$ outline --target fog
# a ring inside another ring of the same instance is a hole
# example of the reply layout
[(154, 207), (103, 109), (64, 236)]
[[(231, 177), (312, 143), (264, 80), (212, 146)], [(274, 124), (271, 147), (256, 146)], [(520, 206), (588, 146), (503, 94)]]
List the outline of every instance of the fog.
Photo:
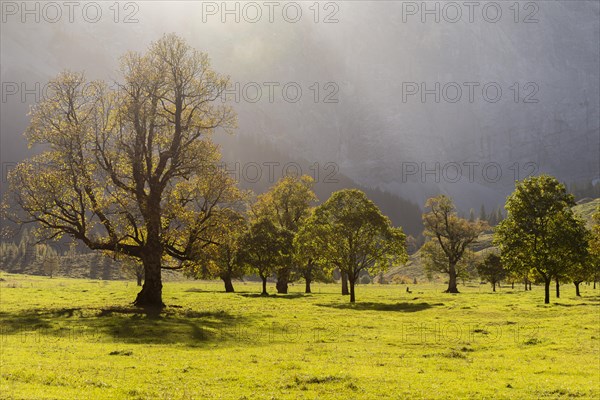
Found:
[[(120, 3), (118, 10), (110, 9), (112, 3), (95, 3), (102, 15), (92, 14), (97, 8), (75, 8), (70, 22), (67, 8), (59, 1), (60, 16), (47, 7), (28, 15), (17, 1), (11, 9), (2, 4), (1, 51), (2, 109), (0, 130), (3, 171), (37, 149), (28, 149), (22, 134), (28, 122), (27, 110), (43, 93), (43, 84), (64, 69), (84, 71), (89, 79), (119, 80), (119, 56), (128, 50), (141, 51), (165, 33), (176, 32), (196, 48), (209, 54), (217, 71), (230, 75), (234, 88), (227, 96), (240, 116), (236, 137), (218, 137), (228, 162), (270, 162), (274, 156), (272, 149), (294, 161), (319, 162), (321, 185), (326, 174), (331, 171), (354, 184), (389, 192), (422, 205), (426, 197), (441, 192), (453, 196), (461, 209), (500, 206), (516, 180), (533, 173), (548, 172), (568, 183), (600, 179), (599, 54), (600, 3), (593, 1), (520, 3), (515, 10), (513, 2), (481, 3), (472, 9), (457, 1), (450, 7), (441, 2), (428, 2), (434, 14), (424, 12), (421, 2), (368, 2), (364, 1), (276, 3), (272, 11), (266, 3), (227, 2), (228, 15), (220, 2), (158, 2)], [(336, 168), (326, 171), (321, 168), (328, 162)]]

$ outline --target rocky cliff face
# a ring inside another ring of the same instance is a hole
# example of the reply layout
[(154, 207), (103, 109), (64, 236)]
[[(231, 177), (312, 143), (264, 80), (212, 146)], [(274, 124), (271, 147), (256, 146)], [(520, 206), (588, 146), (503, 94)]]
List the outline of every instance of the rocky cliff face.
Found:
[[(204, 15), (201, 3), (172, 4), (169, 9), (147, 2), (140, 3), (136, 24), (116, 24), (108, 17), (93, 25), (84, 21), (22, 24), (10, 19), (2, 26), (2, 79), (4, 96), (5, 82), (27, 83), (43, 82), (63, 69), (86, 70), (90, 78), (117, 79), (117, 56), (129, 49), (140, 50), (163, 33), (174, 31), (188, 39), (193, 46), (209, 53), (217, 70), (231, 75), (238, 88), (228, 95), (239, 114), (239, 134), (268, 141), (284, 153), (311, 161), (335, 162), (342, 173), (361, 185), (387, 190), (421, 204), (426, 197), (441, 191), (453, 196), (461, 208), (501, 204), (517, 179), (532, 173), (548, 172), (565, 181), (598, 178), (600, 162), (599, 46), (599, 3), (590, 1), (519, 3), (518, 15), (510, 2), (499, 2), (502, 14), (496, 23), (494, 10), (483, 4), (473, 11), (473, 22), (469, 22), (469, 9), (457, 1), (463, 18), (452, 23), (455, 13), (440, 2), (439, 22), (419, 8), (422, 2), (337, 2), (337, 9), (320, 9), (319, 23), (314, 23), (314, 12), (304, 2), (302, 18), (298, 23), (287, 23), (277, 11), (271, 24), (263, 8), (263, 17), (258, 23), (245, 22), (243, 10), (238, 24), (229, 16), (226, 23), (221, 23), (222, 14)], [(16, 161), (25, 155), (25, 145), (20, 136), (27, 123), (26, 108), (35, 99), (30, 95), (22, 102), (17, 94), (2, 99), (2, 161)], [(232, 142), (228, 153), (234, 158), (248, 150)], [(338, 23), (322, 23), (333, 11)], [(295, 88), (299, 87), (303, 93), (295, 102)], [(269, 82), (276, 84), (271, 99)]]

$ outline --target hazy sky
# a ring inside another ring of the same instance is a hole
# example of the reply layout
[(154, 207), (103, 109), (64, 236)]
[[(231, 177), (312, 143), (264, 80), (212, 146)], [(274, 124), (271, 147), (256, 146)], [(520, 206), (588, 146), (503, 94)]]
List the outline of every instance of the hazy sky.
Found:
[[(364, 185), (385, 189), (420, 202), (423, 197), (440, 190), (458, 198), (459, 203), (495, 202), (509, 191), (515, 177), (521, 178), (530, 171), (547, 171), (569, 181), (600, 177), (599, 82), (599, 5), (598, 1), (529, 2), (476, 2), (472, 7), (460, 2), (367, 2), (363, 1), (303, 2), (226, 2), (199, 2), (138, 1), (134, 2), (77, 2), (73, 9), (59, 3), (31, 2), (27, 11), (20, 2), (2, 2), (1, 51), (2, 110), (0, 155), (4, 164), (21, 160), (27, 153), (22, 133), (27, 124), (27, 110), (43, 93), (43, 84), (63, 69), (83, 71), (91, 78), (118, 80), (118, 57), (128, 50), (142, 51), (165, 32), (175, 32), (212, 57), (214, 69), (231, 76), (235, 89), (229, 96), (239, 114), (239, 134), (267, 140), (292, 157), (337, 164), (341, 173)], [(453, 179), (459, 166), (461, 179)], [(502, 178), (494, 180), (499, 168)]]

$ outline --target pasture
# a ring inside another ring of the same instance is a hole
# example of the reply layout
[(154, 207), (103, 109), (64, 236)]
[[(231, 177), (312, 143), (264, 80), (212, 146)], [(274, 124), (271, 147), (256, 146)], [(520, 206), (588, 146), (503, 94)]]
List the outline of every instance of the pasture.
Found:
[[(524, 292), (521, 285), (492, 292), (489, 285), (459, 285), (460, 294), (443, 294), (444, 285), (425, 284), (409, 285), (413, 293), (407, 293), (405, 285), (358, 285), (356, 304), (349, 304), (348, 297), (339, 295), (339, 285), (315, 284), (311, 295), (304, 295), (302, 282), (295, 284), (288, 295), (259, 296), (260, 284), (235, 282), (236, 293), (224, 294), (221, 282), (189, 281), (165, 282), (162, 295), (167, 307), (160, 315), (147, 315), (130, 305), (139, 288), (131, 282), (38, 277), (3, 273), (0, 285), (1, 368), (0, 393), (1, 399), (455, 399), (548, 399), (571, 398), (591, 399), (600, 397), (600, 291), (582, 284), (582, 298), (576, 298), (573, 284), (562, 285), (560, 300), (552, 296), (551, 305), (543, 305), (543, 287), (534, 286), (532, 292)], [(269, 293), (275, 293), (274, 284), (269, 283)]]

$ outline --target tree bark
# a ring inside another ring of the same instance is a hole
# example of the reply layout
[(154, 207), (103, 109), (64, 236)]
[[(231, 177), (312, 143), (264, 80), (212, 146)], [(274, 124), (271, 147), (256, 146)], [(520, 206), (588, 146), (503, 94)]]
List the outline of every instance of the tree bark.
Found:
[(287, 294), (288, 292), (289, 273), (289, 269), (287, 267), (279, 270), (278, 269), (277, 278), (276, 289), (279, 294)]
[(268, 295), (267, 288), (267, 278), (265, 277), (261, 277), (262, 279), (262, 291), (261, 295), (266, 296)]
[(165, 306), (162, 300), (161, 258), (161, 252), (151, 248), (142, 256), (142, 261), (144, 268), (144, 277), (145, 277), (142, 289), (138, 294), (134, 303), (134, 306), (150, 308), (161, 308)]
[(223, 280), (225, 288), (225, 292), (227, 293), (231, 293), (235, 292), (232, 281), (231, 276), (227, 274), (223, 275), (221, 277), (222, 281)]
[(342, 291), (342, 295), (349, 295), (350, 293), (348, 289), (348, 276), (346, 272), (342, 271), (340, 271), (341, 273), (341, 281)]
[(514, 282), (515, 281), (511, 282), (511, 288), (514, 289)]
[(559, 298), (560, 298), (560, 287), (559, 278), (557, 277), (555, 278), (556, 290), (556, 297)]
[(354, 279), (350, 277), (349, 279), (350, 291), (350, 301), (351, 303), (355, 303), (355, 279)]
[(141, 252), (141, 258), (144, 269), (144, 283), (141, 290), (138, 294), (134, 304), (139, 307), (161, 310), (165, 305), (162, 301), (162, 278), (161, 273), (163, 248), (160, 236), (161, 218), (160, 195), (154, 192), (155, 188), (150, 187), (150, 194), (145, 208), (142, 212), (145, 221), (147, 242)]
[(545, 279), (545, 297), (544, 302), (545, 304), (549, 304), (550, 302), (550, 288), (551, 280), (552, 279), (549, 278)]
[(493, 292), (496, 292), (496, 284), (494, 281), (492, 284), (493, 288)]
[(309, 261), (303, 275), (305, 279), (305, 293), (311, 293), (312, 272), (313, 266), (312, 262)]
[(576, 296), (577, 296), (581, 297), (580, 290), (580, 283), (582, 282), (574, 282), (574, 283), (576, 290)]
[(444, 292), (449, 293), (459, 293), (458, 289), (457, 288), (457, 279), (456, 268), (454, 263), (450, 263), (449, 266), (449, 281), (447, 290)]
[(136, 277), (137, 277), (137, 286), (142, 286), (143, 278), (143, 274), (139, 273), (138, 273)]

